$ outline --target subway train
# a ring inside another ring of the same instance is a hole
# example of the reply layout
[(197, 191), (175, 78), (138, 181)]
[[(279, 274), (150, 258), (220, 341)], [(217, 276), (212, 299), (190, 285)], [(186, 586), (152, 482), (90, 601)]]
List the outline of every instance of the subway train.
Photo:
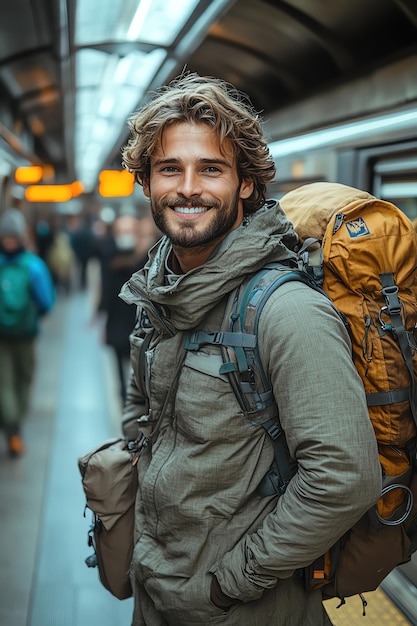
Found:
[[(128, 138), (127, 117), (156, 90), (184, 70), (223, 78), (248, 94), (261, 116), (277, 172), (275, 182), (269, 186), (268, 197), (280, 198), (284, 193), (306, 183), (326, 180), (358, 187), (399, 206), (412, 221), (417, 218), (417, 3), (409, 0), (257, 0), (180, 0), (170, 3), (159, 0), (22, 0), (12, 3), (0, 0), (0, 212), (13, 204), (23, 209), (31, 222), (44, 217), (86, 216), (95, 220), (110, 208), (115, 212), (130, 210), (144, 216), (149, 209), (139, 187), (126, 196), (101, 194), (98, 177), (103, 170), (121, 171), (120, 148)], [(399, 568), (380, 586), (411, 624), (417, 624), (417, 557)], [(34, 186), (69, 186), (72, 195), (64, 200), (33, 201), (27, 193), (33, 183), (20, 182), (15, 173), (25, 166), (39, 166), (43, 178)]]
[(317, 181), (329, 181), (342, 183), (366, 190), (377, 197), (393, 202), (412, 220), (417, 219), (417, 107), (398, 110), (370, 118), (365, 118), (331, 127), (327, 127), (269, 144), (275, 159), (278, 174), (276, 182), (271, 186), (271, 193), (278, 197), (299, 185)]
[[(334, 90), (330, 90), (272, 115), (266, 122), (271, 139), (270, 148), (276, 162), (277, 178), (271, 190), (272, 194), (278, 196), (301, 184), (323, 180), (342, 183), (363, 189), (400, 207), (411, 220), (417, 218), (417, 106), (416, 100), (407, 102), (407, 83), (417, 71), (416, 57), (411, 57), (389, 69), (385, 68), (372, 77), (372, 81), (359, 80)], [(388, 102), (387, 91), (393, 94), (389, 105), (378, 107), (377, 103)], [(292, 128), (294, 136), (287, 136)], [(287, 135), (283, 136), (282, 129), (286, 129)], [(354, 109), (355, 115), (347, 114)]]

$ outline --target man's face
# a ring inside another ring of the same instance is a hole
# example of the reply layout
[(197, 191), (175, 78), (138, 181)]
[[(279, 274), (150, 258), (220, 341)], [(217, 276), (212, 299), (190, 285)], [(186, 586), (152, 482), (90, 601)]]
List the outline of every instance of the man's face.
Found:
[(0, 240), (0, 242), (4, 250), (9, 253), (12, 253), (16, 251), (20, 248), (21, 244), (21, 242), (16, 238), (12, 236), (3, 236)]
[(221, 148), (218, 136), (208, 125), (180, 122), (169, 126), (163, 132), (161, 144), (151, 158), (150, 180), (143, 184), (144, 194), (150, 198), (153, 217), (158, 228), (169, 237), (174, 246), (187, 249), (203, 247), (210, 252), (228, 233), (239, 225), (243, 218), (243, 199), (252, 195), (253, 183), (247, 180), (239, 181), (235, 157), (230, 141), (226, 140)]

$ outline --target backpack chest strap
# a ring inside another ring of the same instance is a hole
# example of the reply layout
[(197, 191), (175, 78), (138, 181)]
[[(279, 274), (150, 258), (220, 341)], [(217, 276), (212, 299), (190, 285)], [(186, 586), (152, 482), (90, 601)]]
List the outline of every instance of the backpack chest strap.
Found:
[(204, 345), (214, 345), (234, 347), (254, 348), (256, 345), (256, 336), (252, 334), (240, 332), (223, 332), (193, 331), (188, 336), (186, 345), (186, 349), (197, 351)]

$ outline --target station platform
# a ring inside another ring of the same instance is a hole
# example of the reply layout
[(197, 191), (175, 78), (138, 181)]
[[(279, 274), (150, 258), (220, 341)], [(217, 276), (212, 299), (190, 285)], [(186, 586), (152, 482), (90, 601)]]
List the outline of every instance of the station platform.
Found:
[[(86, 544), (90, 517), (83, 518), (85, 500), (76, 459), (101, 441), (120, 434), (120, 404), (118, 395), (116, 367), (111, 351), (101, 343), (99, 327), (92, 325), (92, 295), (88, 290), (58, 297), (55, 309), (43, 322), (37, 347), (38, 365), (30, 411), (24, 423), (23, 432), (27, 450), (24, 456), (15, 460), (8, 457), (4, 438), (0, 437), (0, 534), (1, 565), (0, 572), (0, 626), (131, 626), (132, 600), (117, 601), (99, 583), (97, 571), (87, 568), (84, 561), (91, 551)], [(346, 606), (336, 609), (337, 601), (327, 601), (326, 607), (335, 626), (351, 626), (355, 624), (401, 626), (411, 624), (381, 590), (365, 595), (368, 602), (366, 618), (362, 617), (362, 604), (359, 598), (350, 598)]]

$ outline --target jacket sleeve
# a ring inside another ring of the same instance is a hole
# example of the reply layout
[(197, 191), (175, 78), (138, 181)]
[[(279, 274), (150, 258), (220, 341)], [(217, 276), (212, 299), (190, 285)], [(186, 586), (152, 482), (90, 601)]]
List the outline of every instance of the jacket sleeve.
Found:
[[(146, 356), (144, 352), (141, 348), (144, 340), (144, 332), (139, 328), (135, 327), (134, 331), (130, 334), (130, 357), (131, 369), (130, 378), (128, 383), (125, 403), (123, 408), (122, 421), (122, 431), (124, 436), (130, 440), (135, 440), (142, 431), (146, 436), (151, 429), (147, 427), (149, 419), (148, 408), (148, 403), (141, 373), (146, 371)], [(140, 358), (143, 361), (139, 367)]]
[(29, 271), (33, 296), (41, 314), (45, 314), (51, 310), (55, 301), (55, 291), (51, 275), (47, 266), (43, 260), (35, 255), (30, 259)]
[(140, 428), (139, 427), (139, 419), (146, 417), (146, 402), (138, 390), (135, 380), (133, 372), (131, 372), (127, 390), (125, 403), (122, 416), (122, 432), (125, 437), (130, 440), (135, 440), (138, 436)]
[(278, 579), (291, 576), (296, 569), (307, 565), (323, 553), (373, 505), (381, 494), (381, 473), (375, 436), (368, 414), (363, 386), (352, 360), (350, 340), (340, 318), (325, 297), (300, 284), (291, 283), (281, 287), (268, 301), (261, 316), (259, 331), (259, 342), (262, 361), (270, 377), (291, 456), (296, 459), (298, 468), (285, 493), (277, 500), (276, 507), (265, 517), (258, 531), (244, 537), (219, 563), (215, 572), (224, 594), (240, 600), (252, 600), (261, 596), (264, 589), (274, 587)]

